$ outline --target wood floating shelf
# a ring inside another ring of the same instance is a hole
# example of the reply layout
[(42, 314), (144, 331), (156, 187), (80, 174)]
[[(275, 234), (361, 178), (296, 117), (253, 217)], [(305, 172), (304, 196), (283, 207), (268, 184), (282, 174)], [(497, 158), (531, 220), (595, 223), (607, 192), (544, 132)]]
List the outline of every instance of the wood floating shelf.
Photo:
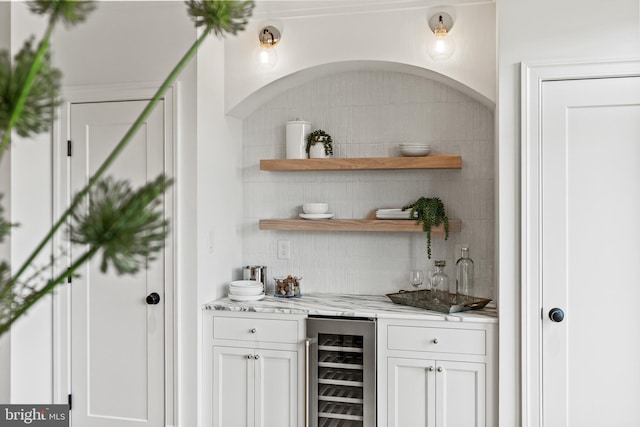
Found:
[[(391, 220), (369, 219), (345, 219), (313, 220), (295, 219), (263, 219), (259, 220), (259, 230), (266, 230), (297, 231), (333, 231), (356, 232), (364, 232), (368, 231), (377, 232), (423, 232), (422, 224), (418, 225), (414, 220)], [(449, 229), (450, 233), (461, 232), (461, 220), (449, 220)], [(432, 227), (432, 233), (439, 234), (444, 234), (444, 225), (436, 227)]]
[(434, 154), (426, 156), (414, 157), (357, 158), (337, 158), (315, 159), (284, 159), (260, 160), (260, 169), (267, 171), (338, 171), (357, 170), (422, 169), (460, 169), (462, 166), (462, 156), (442, 154)]

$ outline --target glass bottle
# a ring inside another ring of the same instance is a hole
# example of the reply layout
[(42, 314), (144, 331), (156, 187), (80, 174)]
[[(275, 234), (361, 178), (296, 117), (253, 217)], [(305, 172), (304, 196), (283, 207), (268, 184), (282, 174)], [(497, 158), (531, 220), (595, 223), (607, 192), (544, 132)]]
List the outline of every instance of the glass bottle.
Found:
[(456, 263), (456, 290), (458, 297), (459, 303), (473, 302), (474, 286), (474, 262), (469, 256), (469, 247), (461, 247), (461, 256)]
[(431, 279), (431, 294), (433, 302), (445, 304), (449, 303), (448, 302), (448, 292), (449, 288), (448, 281), (448, 277), (444, 271), (446, 264), (446, 260), (435, 260), (434, 264), (435, 270)]

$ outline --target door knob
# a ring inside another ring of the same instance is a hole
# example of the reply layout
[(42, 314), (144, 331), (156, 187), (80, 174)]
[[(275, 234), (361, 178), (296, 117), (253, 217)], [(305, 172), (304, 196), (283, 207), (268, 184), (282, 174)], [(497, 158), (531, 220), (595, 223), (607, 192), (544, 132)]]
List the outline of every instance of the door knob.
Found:
[(160, 301), (160, 296), (158, 293), (154, 292), (153, 292), (147, 296), (146, 299), (146, 303), (150, 305), (155, 305), (159, 303)]
[(549, 312), (549, 318), (554, 322), (562, 322), (564, 318), (564, 312), (562, 309), (558, 308), (552, 308)]

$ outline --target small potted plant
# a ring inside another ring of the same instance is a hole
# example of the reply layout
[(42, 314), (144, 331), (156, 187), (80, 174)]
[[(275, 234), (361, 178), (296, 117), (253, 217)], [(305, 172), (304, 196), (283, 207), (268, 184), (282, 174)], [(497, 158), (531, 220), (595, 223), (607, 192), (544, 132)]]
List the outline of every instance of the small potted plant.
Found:
[(444, 205), (440, 199), (436, 197), (430, 198), (421, 197), (413, 203), (402, 208), (402, 210), (411, 209), (410, 214), (410, 218), (416, 218), (416, 223), (418, 224), (423, 223), (423, 230), (426, 234), (427, 240), (427, 255), (429, 260), (431, 257), (431, 227), (444, 224), (445, 240), (447, 240), (449, 235), (449, 221), (445, 211)]
[(330, 135), (324, 131), (320, 129), (312, 132), (307, 136), (306, 152), (307, 152), (309, 158), (326, 158), (332, 156), (333, 152), (332, 139)]

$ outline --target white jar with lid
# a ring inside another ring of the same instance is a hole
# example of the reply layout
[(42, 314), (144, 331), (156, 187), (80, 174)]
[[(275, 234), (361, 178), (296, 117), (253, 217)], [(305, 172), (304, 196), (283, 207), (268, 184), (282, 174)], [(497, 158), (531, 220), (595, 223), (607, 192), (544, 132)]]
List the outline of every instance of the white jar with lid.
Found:
[(307, 159), (306, 148), (306, 137), (311, 131), (311, 123), (296, 117), (296, 120), (287, 122), (286, 127), (286, 159)]

